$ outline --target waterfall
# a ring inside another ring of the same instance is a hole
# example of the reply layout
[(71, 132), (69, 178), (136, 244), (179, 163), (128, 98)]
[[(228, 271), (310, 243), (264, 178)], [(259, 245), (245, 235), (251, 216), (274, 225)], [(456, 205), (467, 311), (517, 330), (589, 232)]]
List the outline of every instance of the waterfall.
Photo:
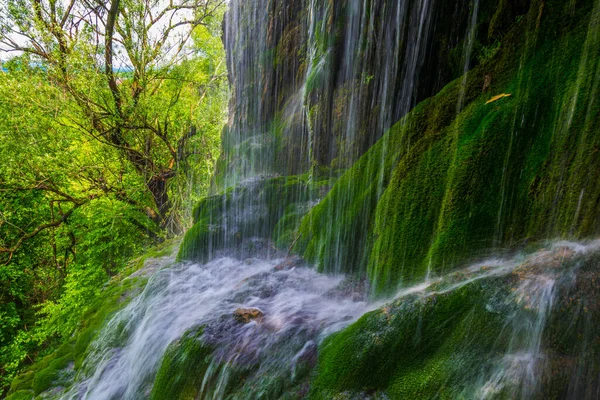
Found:
[[(298, 359), (316, 352), (315, 345), (325, 336), (348, 325), (368, 309), (362, 294), (349, 289), (339, 289), (343, 278), (322, 275), (305, 266), (292, 264), (283, 259), (237, 259), (224, 257), (215, 259), (203, 265), (190, 263), (174, 264), (170, 260), (151, 277), (143, 292), (109, 321), (93, 344), (83, 369), (91, 372), (62, 399), (135, 399), (149, 396), (157, 370), (168, 346), (193, 328), (204, 327), (204, 342), (214, 347), (213, 362), (205, 380), (213, 382), (211, 374), (216, 376), (214, 387), (204, 387), (203, 398), (223, 398), (222, 390), (232, 382), (227, 382), (227, 366), (260, 364), (260, 373), (275, 375), (282, 372), (293, 379)], [(240, 308), (253, 308), (261, 311), (265, 318), (245, 324), (234, 321), (234, 311)]]
[[(431, 0), (371, 1), (324, 2), (313, 0), (290, 0), (283, 2), (233, 0), (225, 19), (225, 39), (232, 96), (228, 128), (225, 133), (221, 169), (216, 175), (222, 175), (222, 187), (233, 186), (240, 181), (252, 176), (270, 174), (290, 175), (309, 170), (313, 164), (323, 167), (346, 168), (352, 164), (420, 101), (438, 91), (452, 77), (440, 75), (426, 60), (436, 57), (436, 53), (447, 51), (444, 47), (461, 41), (460, 35), (466, 37), (464, 69), (470, 68), (478, 4), (470, 12), (468, 7), (454, 7)], [(438, 29), (447, 30), (450, 42), (441, 42), (434, 23), (451, 15), (455, 22)]]
[[(600, 1), (595, 0), (592, 19), (579, 27), (574, 19), (542, 32), (543, 18), (562, 21), (562, 8), (544, 1), (522, 4), (476, 0), (445, 2), (437, 0), (231, 0), (223, 26), (231, 93), (230, 112), (211, 195), (201, 201), (177, 257), (161, 260), (141, 292), (107, 321), (91, 345), (72, 385), (48, 394), (63, 399), (292, 399), (315, 398), (358, 399), (417, 398), (596, 398), (600, 395), (598, 306), (600, 250), (597, 210), (600, 192), (594, 188), (598, 143), (594, 138), (600, 70), (598, 16)], [(576, 75), (570, 76), (563, 65), (578, 51), (569, 29), (585, 40)], [(577, 128), (584, 132), (573, 147), (567, 134)], [(570, 106), (565, 110), (553, 100), (562, 96)], [(564, 34), (558, 50), (547, 44)], [(536, 82), (539, 65), (550, 71)], [(524, 45), (517, 39), (523, 31), (529, 33)], [(536, 54), (538, 35), (545, 46)]]
[[(194, 339), (210, 349), (210, 363), (198, 380), (198, 398), (223, 399), (238, 390), (233, 398), (256, 398), (270, 386), (264, 377), (279, 377), (289, 389), (306, 377), (306, 371), (298, 372), (300, 361), (303, 368), (314, 368), (318, 347), (327, 337), (352, 323), (369, 311), (390, 308), (395, 304), (426, 303), (440, 295), (451, 294), (471, 285), (502, 278), (510, 286), (507, 294), (499, 297), (490, 290), (487, 308), (491, 313), (501, 313), (504, 327), (496, 334), (509, 340), (501, 355), (492, 347), (488, 355), (493, 367), (468, 384), (475, 386), (463, 395), (470, 399), (476, 391), (478, 398), (495, 398), (501, 394), (516, 398), (533, 398), (537, 392), (545, 365), (543, 334), (558, 291), (573, 284), (579, 264), (565, 268), (572, 260), (598, 252), (600, 242), (585, 244), (559, 242), (535, 253), (481, 261), (443, 276), (438, 276), (401, 290), (389, 300), (367, 301), (364, 289), (341, 276), (320, 275), (296, 258), (246, 259), (219, 257), (205, 264), (165, 262), (152, 276), (143, 291), (109, 321), (91, 347), (77, 384), (62, 399), (135, 399), (149, 397), (153, 390), (156, 374), (169, 347), (190, 332), (202, 332)], [(256, 317), (241, 321), (236, 316), (237, 310), (257, 310)], [(245, 368), (245, 377), (241, 387), (236, 377)]]

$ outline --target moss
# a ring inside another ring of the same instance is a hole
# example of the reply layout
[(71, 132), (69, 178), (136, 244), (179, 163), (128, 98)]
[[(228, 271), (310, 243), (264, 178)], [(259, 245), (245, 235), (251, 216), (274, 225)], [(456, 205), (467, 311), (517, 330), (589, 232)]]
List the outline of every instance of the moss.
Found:
[[(150, 259), (157, 259), (165, 257), (173, 257), (181, 242), (180, 236), (165, 240), (149, 249), (139, 257), (129, 261), (120, 271), (117, 275), (112, 278), (110, 283), (118, 285), (122, 282), (129, 287), (140, 286), (143, 284), (143, 279), (137, 280), (138, 277), (148, 277), (143, 268)], [(129, 281), (125, 283), (124, 280), (132, 280), (129, 278), (134, 278), (138, 281), (132, 286), (132, 282)], [(138, 273), (137, 272), (142, 270), (142, 272)]]
[[(300, 228), (302, 236), (295, 250), (317, 265), (321, 271), (339, 271), (368, 275), (377, 294), (391, 293), (398, 287), (423, 278), (428, 271), (440, 272), (491, 249), (519, 246), (531, 240), (557, 237), (584, 238), (600, 233), (600, 186), (592, 184), (600, 178), (600, 137), (596, 128), (600, 123), (599, 81), (600, 60), (592, 55), (600, 53), (598, 7), (587, 0), (566, 14), (560, 1), (532, 2), (529, 13), (502, 37), (502, 44), (491, 59), (450, 84), (434, 97), (423, 102), (397, 124), (338, 181), (327, 197), (304, 218)], [(486, 104), (493, 95), (508, 92), (511, 96)], [(488, 92), (481, 92), (487, 77), (492, 77)]]
[(216, 241), (218, 241), (223, 234), (221, 229), (210, 224), (209, 219), (202, 219), (195, 223), (194, 226), (187, 231), (185, 237), (178, 254), (178, 260), (192, 260), (207, 261), (211, 256), (213, 245), (218, 248)]
[(62, 371), (65, 370), (71, 362), (70, 358), (68, 355), (54, 360), (44, 369), (35, 374), (32, 384), (33, 391), (37, 395), (54, 386), (61, 386), (69, 382), (65, 378), (70, 378), (69, 374), (66, 374)]
[(101, 298), (91, 305), (90, 310), (84, 317), (81, 326), (75, 336), (73, 342), (73, 357), (76, 369), (81, 368), (90, 344), (94, 340), (104, 324), (113, 314), (125, 306), (131, 298), (137, 286), (143, 280), (128, 280), (119, 285), (108, 288)]
[[(600, 316), (600, 306), (596, 300), (600, 294), (600, 253), (597, 249), (571, 254), (556, 251), (549, 258), (547, 249), (535, 254), (525, 253), (514, 260), (523, 260), (511, 274), (472, 280), (467, 269), (448, 275), (421, 294), (407, 295), (365, 315), (347, 328), (325, 339), (319, 348), (318, 365), (311, 382), (310, 399), (365, 398), (349, 395), (364, 393), (390, 399), (423, 398), (455, 399), (460, 398), (479, 398), (487, 382), (493, 382), (500, 367), (508, 374), (508, 380), (501, 382), (493, 398), (514, 398), (523, 395), (518, 369), (502, 364), (502, 360), (523, 350), (518, 344), (525, 329), (527, 335), (536, 335), (527, 327), (534, 321), (544, 320), (544, 328), (540, 333), (540, 349), (544, 361), (535, 367), (536, 381), (540, 383), (534, 398), (545, 399), (572, 398), (587, 398), (600, 387), (598, 360), (600, 352), (600, 328), (596, 322)], [(520, 290), (526, 282), (538, 284), (541, 276), (554, 278), (554, 294), (551, 308), (534, 311), (527, 301), (523, 302)], [(527, 341), (528, 350), (533, 351), (534, 343)], [(528, 336), (534, 342), (537, 336)]]
[[(197, 327), (189, 330), (178, 340), (170, 344), (164, 355), (156, 377), (150, 397), (152, 399), (188, 399), (221, 397), (226, 398), (254, 398), (254, 394), (258, 391), (264, 396), (260, 398), (278, 398), (282, 391), (278, 391), (277, 397), (267, 395), (281, 385), (276, 382), (280, 377), (262, 376), (249, 387), (244, 386), (248, 377), (257, 367), (256, 365), (241, 365), (234, 363), (219, 363), (213, 357), (213, 346), (206, 344), (203, 337), (205, 327)], [(226, 375), (227, 379), (220, 381)]]
[(169, 346), (164, 356), (157, 374), (150, 398), (153, 399), (170, 399), (174, 400), (181, 399), (193, 399), (198, 398), (204, 376), (211, 361), (211, 355), (212, 349), (208, 346), (204, 345), (202, 341), (203, 328), (199, 328), (188, 332), (180, 339)]
[(504, 325), (501, 317), (485, 308), (485, 303), (490, 297), (507, 295), (500, 280), (478, 284), (469, 285), (452, 292), (428, 296), (412, 295), (364, 316), (348, 328), (326, 339), (320, 347), (318, 366), (311, 385), (310, 399), (326, 399), (345, 392), (386, 393), (389, 398), (458, 398), (462, 388), (484, 368), (491, 367), (484, 355), (504, 348), (497, 336)]
[(28, 371), (22, 372), (14, 378), (12, 382), (10, 387), (9, 394), (18, 392), (27, 391), (34, 392), (26, 389), (32, 387), (32, 383), (35, 373), (36, 372), (30, 369)]
[(299, 217), (307, 212), (310, 207), (310, 201), (316, 199), (329, 188), (335, 178), (322, 179), (323, 171), (317, 171), (312, 177), (308, 174), (295, 176), (262, 178), (227, 190), (224, 194), (211, 196), (201, 201), (194, 210), (195, 224), (186, 234), (178, 255), (179, 260), (208, 261), (216, 251), (240, 245), (245, 239), (256, 238), (273, 239), (283, 247), (293, 242)]
[(51, 387), (55, 382), (60, 385), (59, 379), (61, 376), (61, 371), (68, 366), (73, 359), (71, 354), (73, 349), (71, 344), (64, 344), (47, 356), (42, 358), (36, 363), (29, 367), (25, 372), (18, 375), (12, 382), (9, 394), (21, 391), (33, 390), (36, 395)]
[(30, 400), (34, 399), (34, 395), (33, 391), (27, 390), (22, 390), (15, 392), (10, 395), (6, 397), (6, 400)]
[(287, 207), (285, 212), (281, 219), (277, 223), (273, 232), (273, 239), (276, 246), (281, 249), (286, 249), (293, 245), (296, 237), (297, 237), (297, 230), (303, 217), (306, 213), (306, 210), (296, 205), (291, 205)]

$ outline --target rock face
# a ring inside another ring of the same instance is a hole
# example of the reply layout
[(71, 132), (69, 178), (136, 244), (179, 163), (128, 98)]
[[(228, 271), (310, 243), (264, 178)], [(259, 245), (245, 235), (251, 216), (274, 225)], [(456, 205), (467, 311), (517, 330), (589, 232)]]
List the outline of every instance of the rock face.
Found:
[(248, 323), (252, 321), (256, 321), (260, 323), (264, 314), (261, 310), (254, 308), (238, 308), (233, 313), (234, 317), (238, 322), (243, 323)]
[[(212, 251), (254, 236), (277, 240), (281, 250), (291, 249), (326, 272), (351, 272), (368, 277), (378, 295), (391, 292), (400, 285), (420, 280), (429, 272), (442, 272), (483, 252), (516, 247), (535, 240), (560, 237), (580, 239), (600, 234), (600, 161), (598, 73), (598, 4), (591, 0), (581, 0), (569, 6), (562, 0), (459, 1), (452, 4), (438, 1), (307, 1), (233, 1), (224, 27), (232, 92), (230, 122), (223, 136), (223, 150), (215, 178), (215, 188), (221, 194), (203, 201), (180, 254), (181, 259), (206, 260)], [(249, 191), (239, 181), (256, 173), (276, 174), (281, 189), (265, 197), (260, 185)], [(324, 199), (308, 212), (327, 192), (335, 178), (322, 178), (338, 167), (349, 167)], [(305, 185), (297, 202), (286, 195), (288, 183)], [(314, 188), (314, 176), (327, 184)], [(244, 221), (250, 211), (254, 217)]]
[[(600, 234), (600, 152), (600, 85), (600, 4), (590, 1), (579, 2), (573, 10), (566, 12), (563, 1), (533, 1), (526, 14), (515, 19), (492, 55), (459, 79), (452, 82), (434, 96), (422, 102), (400, 121), (339, 179), (327, 196), (303, 220), (295, 250), (324, 271), (367, 274), (377, 294), (394, 292), (398, 286), (421, 280), (430, 273), (441, 273), (471, 258), (508, 248), (516, 248), (541, 239), (594, 237)], [(512, 94), (490, 102), (501, 94)]]
[(317, 1), (313, 0), (232, 0), (225, 22), (225, 41), (232, 94), (229, 124), (223, 135), (223, 151), (216, 174), (217, 188), (232, 185), (244, 177), (268, 173), (292, 175), (307, 171), (313, 164), (336, 168), (348, 168), (377, 141), (396, 122), (419, 102), (433, 94), (491, 54), (516, 17), (527, 12), (530, 2), (526, 0), (508, 0), (499, 2), (488, 0), (447, 2), (426, 0)]
[(597, 303), (599, 292), (596, 283), (600, 276), (598, 242), (585, 248), (581, 246), (559, 245), (533, 253), (525, 261), (512, 266), (509, 274), (494, 274), (503, 265), (481, 265), (478, 272), (472, 268), (451, 274), (419, 293), (408, 295), (364, 316), (348, 328), (327, 338), (319, 348), (319, 360), (311, 384), (311, 399), (360, 398), (364, 394), (375, 394), (374, 398), (405, 399), (510, 399), (594, 399), (600, 388), (597, 357), (600, 346), (600, 327), (594, 321), (599, 317)]

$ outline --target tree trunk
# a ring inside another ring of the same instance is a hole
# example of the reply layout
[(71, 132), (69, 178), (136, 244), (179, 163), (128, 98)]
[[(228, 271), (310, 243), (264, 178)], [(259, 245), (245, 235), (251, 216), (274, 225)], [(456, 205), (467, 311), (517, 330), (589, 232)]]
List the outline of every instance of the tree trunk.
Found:
[(147, 187), (153, 197), (154, 202), (157, 208), (158, 215), (157, 213), (155, 220), (160, 226), (161, 228), (166, 230), (171, 235), (177, 235), (182, 233), (183, 229), (179, 220), (172, 212), (172, 203), (168, 194), (168, 182), (176, 174), (172, 171), (167, 171), (160, 174), (152, 176), (147, 183)]

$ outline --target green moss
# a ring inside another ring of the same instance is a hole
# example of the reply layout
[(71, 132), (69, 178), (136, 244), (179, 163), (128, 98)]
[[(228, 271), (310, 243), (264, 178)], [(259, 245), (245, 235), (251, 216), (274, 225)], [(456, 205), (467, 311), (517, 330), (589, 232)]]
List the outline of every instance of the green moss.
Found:
[[(535, 399), (582, 398), (599, 386), (597, 361), (600, 350), (600, 328), (596, 322), (600, 316), (600, 307), (596, 301), (600, 293), (600, 251), (593, 251), (567, 254), (554, 253), (552, 257), (545, 257), (546, 251), (527, 256), (511, 274), (470, 281), (467, 270), (448, 276), (442, 281), (435, 283), (422, 294), (408, 295), (364, 316), (344, 330), (329, 337), (320, 345), (318, 365), (311, 382), (310, 399), (361, 398), (345, 395), (356, 393), (376, 394), (389, 399), (424, 398), (454, 399), (459, 398), (480, 398), (487, 381), (491, 383), (501, 367), (510, 377), (500, 385), (494, 398), (516, 398), (520, 392), (519, 379), (509, 373), (518, 373), (499, 361), (519, 350), (520, 334), (532, 335), (525, 322), (547, 317), (540, 337), (545, 366), (536, 371), (536, 379), (540, 384)], [(554, 276), (556, 283), (551, 309), (533, 311), (517, 289), (525, 282), (534, 282), (542, 268), (544, 276)], [(448, 291), (456, 282), (467, 282), (464, 286)]]
[(200, 328), (187, 333), (180, 339), (169, 346), (164, 356), (157, 374), (150, 399), (170, 399), (174, 400), (181, 399), (194, 399), (198, 398), (199, 394), (206, 371), (210, 364), (211, 348), (203, 344), (202, 340), (203, 328)]
[(306, 213), (305, 209), (296, 205), (291, 205), (286, 208), (285, 213), (275, 226), (273, 234), (273, 239), (276, 246), (281, 249), (286, 249), (293, 245), (297, 234), (297, 230), (303, 217)]
[(324, 171), (317, 171), (312, 175), (307, 174), (295, 176), (266, 178), (228, 189), (224, 194), (211, 196), (201, 201), (194, 210), (195, 224), (186, 234), (178, 255), (179, 260), (207, 261), (217, 251), (228, 247), (237, 246), (247, 238), (260, 238), (273, 239), (285, 250), (295, 239), (299, 219), (309, 210), (310, 201), (316, 199), (329, 189), (335, 179), (335, 174), (330, 178), (323, 178)]
[(503, 347), (497, 336), (503, 326), (502, 318), (485, 308), (485, 301), (496, 295), (506, 295), (500, 280), (479, 284), (469, 285), (452, 292), (425, 297), (412, 295), (364, 316), (348, 328), (328, 338), (320, 347), (318, 367), (311, 384), (310, 398), (325, 399), (347, 391), (371, 393), (385, 392), (391, 398), (457, 398), (465, 384), (485, 368), (491, 367), (483, 354), (489, 354), (490, 349)]
[(11, 385), (9, 393), (14, 393), (24, 391), (28, 391), (32, 392), (32, 390), (26, 390), (26, 388), (31, 388), (33, 379), (36, 372), (30, 369), (21, 373), (15, 377), (11, 383)]
[[(184, 334), (182, 338), (170, 344), (163, 358), (154, 383), (150, 398), (159, 400), (166, 399), (180, 400), (185, 399), (210, 398), (214, 397), (235, 399), (254, 398), (256, 392), (261, 392), (264, 399), (277, 398), (281, 395), (281, 390), (277, 391), (279, 377), (262, 376), (249, 387), (244, 386), (249, 374), (257, 369), (257, 365), (248, 365), (244, 366), (234, 363), (218, 364), (212, 357), (213, 347), (205, 344), (203, 340), (204, 327), (193, 328)], [(269, 396), (275, 390), (278, 396)], [(224, 376), (228, 376), (224, 381), (220, 381)]]
[[(393, 292), (397, 287), (423, 278), (428, 271), (440, 272), (492, 249), (519, 246), (530, 240), (559, 237), (584, 238), (600, 233), (600, 186), (592, 184), (600, 178), (600, 136), (597, 128), (600, 124), (600, 60), (599, 9), (588, 0), (567, 13), (560, 1), (532, 2), (529, 13), (503, 36), (501, 45), (493, 57), (418, 106), (395, 126), (338, 181), (327, 197), (304, 218), (300, 228), (301, 238), (294, 250), (318, 265), (320, 271), (339, 271), (368, 275), (377, 294)], [(491, 97), (505, 92), (512, 95), (487, 104)], [(487, 77), (492, 83), (487, 92), (481, 92)]]
[(72, 361), (70, 359), (69, 355), (62, 357), (54, 360), (44, 369), (36, 373), (33, 379), (32, 386), (33, 390), (36, 395), (54, 386), (60, 386), (69, 382), (65, 378), (71, 377), (66, 373), (64, 371)]
[(143, 285), (145, 279), (128, 279), (121, 283), (108, 288), (101, 298), (97, 299), (95, 303), (91, 305), (90, 310), (84, 317), (80, 329), (76, 332), (73, 342), (73, 357), (76, 369), (81, 368), (90, 344), (94, 340), (106, 321), (116, 312), (124, 307)]
[(10, 395), (6, 397), (6, 400), (30, 400), (34, 399), (34, 395), (33, 391), (25, 390), (22, 390), (15, 392)]
[(220, 239), (223, 234), (222, 230), (211, 224), (209, 219), (201, 219), (194, 224), (186, 233), (178, 254), (178, 260), (192, 260), (207, 261), (210, 257), (210, 253), (213, 243)]

